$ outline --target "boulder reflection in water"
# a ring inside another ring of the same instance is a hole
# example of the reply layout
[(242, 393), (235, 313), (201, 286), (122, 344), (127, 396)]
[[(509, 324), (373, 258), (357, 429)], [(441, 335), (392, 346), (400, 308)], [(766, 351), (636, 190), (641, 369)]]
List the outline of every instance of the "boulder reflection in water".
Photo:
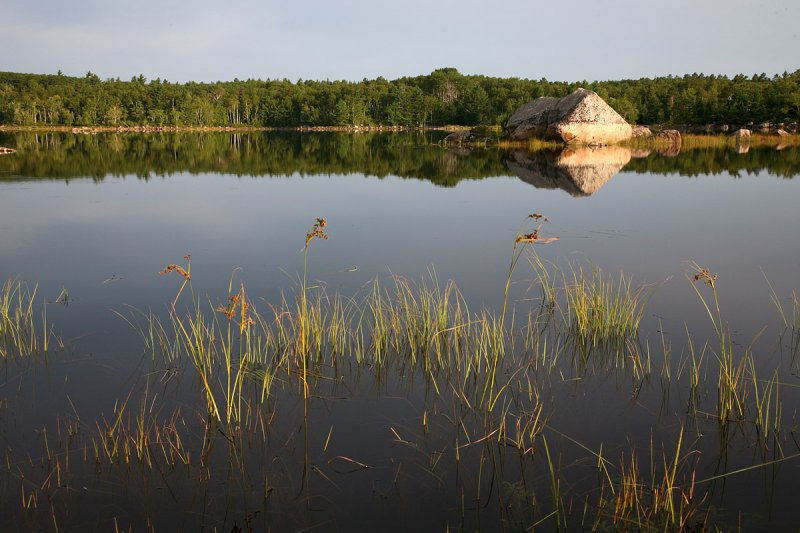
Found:
[(559, 188), (574, 196), (588, 196), (593, 194), (615, 175), (630, 161), (632, 154), (630, 148), (618, 146), (567, 148), (560, 153), (547, 151), (533, 152), (525, 150), (513, 150), (507, 162), (508, 168), (518, 176), (521, 180), (538, 188)]

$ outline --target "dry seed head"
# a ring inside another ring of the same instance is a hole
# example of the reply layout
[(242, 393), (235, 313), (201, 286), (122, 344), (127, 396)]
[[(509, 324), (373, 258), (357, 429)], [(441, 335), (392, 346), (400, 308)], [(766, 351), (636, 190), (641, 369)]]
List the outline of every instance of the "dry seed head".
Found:
[(531, 233), (518, 235), (515, 241), (515, 244), (520, 243), (526, 244), (527, 243), (539, 243), (543, 244), (559, 240), (558, 237), (543, 238), (539, 236), (540, 225)]
[(327, 225), (327, 222), (325, 218), (316, 218), (316, 222), (312, 228), (306, 235), (305, 245), (308, 246), (309, 242), (315, 238), (327, 240), (328, 236), (324, 229)]
[(214, 310), (226, 316), (229, 322), (236, 314), (235, 308), (230, 305), (224, 307), (220, 305)]
[(709, 269), (702, 267), (697, 266), (696, 269), (697, 273), (693, 277), (695, 282), (700, 281), (709, 286), (714, 287), (717, 277), (716, 273), (712, 274)]
[(250, 305), (246, 300), (245, 290), (243, 284), (240, 291), (236, 296), (241, 296), (240, 301), (241, 306), (241, 310), (240, 333), (244, 333), (245, 329), (256, 322), (248, 316), (248, 312)]
[(241, 303), (242, 312), (241, 316), (245, 318), (249, 304), (245, 302), (243, 288), (242, 291), (231, 296), (226, 306), (219, 306), (214, 310), (225, 315), (229, 321), (236, 316), (236, 307)]
[(176, 272), (187, 280), (190, 280), (190, 276), (188, 272), (184, 269), (178, 265), (174, 264), (169, 264), (166, 268), (159, 272), (160, 275), (168, 274), (172, 272)]

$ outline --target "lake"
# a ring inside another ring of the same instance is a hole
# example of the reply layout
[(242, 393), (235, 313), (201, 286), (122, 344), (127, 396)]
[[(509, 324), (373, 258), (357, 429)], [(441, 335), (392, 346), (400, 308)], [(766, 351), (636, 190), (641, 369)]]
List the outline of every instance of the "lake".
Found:
[(6, 280), (0, 386), (0, 529), (7, 530), (309, 530), (493, 530), (742, 528), (787, 530), (797, 525), (794, 493), (800, 450), (797, 433), (800, 257), (800, 147), (685, 148), (679, 153), (613, 148), (548, 153), (498, 149), (456, 150), (439, 145), (443, 133), (313, 133), (73, 134), (0, 132), (0, 145), (18, 150), (0, 158), (0, 283)]

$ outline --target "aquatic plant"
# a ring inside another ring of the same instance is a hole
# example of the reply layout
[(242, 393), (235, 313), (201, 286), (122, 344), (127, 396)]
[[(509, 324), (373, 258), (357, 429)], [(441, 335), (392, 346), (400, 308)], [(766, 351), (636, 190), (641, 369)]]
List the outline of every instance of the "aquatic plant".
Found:
[[(502, 310), (500, 315), (499, 334), (490, 336), (495, 340), (494, 355), (491, 367), (491, 375), (488, 382), (489, 388), (488, 396), (490, 404), (494, 404), (494, 390), (496, 374), (500, 357), (504, 352), (502, 342), (496, 342), (503, 340), (505, 335), (505, 321), (507, 312), (509, 293), (514, 272), (528, 245), (543, 244), (558, 241), (559, 237), (540, 237), (540, 231), (543, 224), (549, 222), (548, 218), (541, 213), (535, 212), (527, 216), (517, 233), (513, 247), (504, 290)], [(532, 231), (528, 232), (523, 231), (525, 223), (530, 220), (538, 224)]]
[(593, 268), (591, 274), (587, 274), (582, 267), (571, 266), (570, 273), (564, 275), (563, 287), (565, 295), (566, 303), (563, 313), (571, 334), (577, 339), (578, 345), (596, 347), (603, 345), (624, 346), (627, 340), (636, 338), (646, 303), (651, 293), (648, 287), (642, 286), (633, 288), (631, 279), (620, 273), (617, 281), (604, 275), (600, 268)]
[[(232, 275), (221, 301), (195, 295), (190, 257), (161, 271), (179, 277), (180, 286), (162, 314), (134, 311), (122, 315), (141, 335), (146, 359), (154, 368), (109, 410), (103, 409), (96, 421), (86, 424), (76, 415), (58, 425), (58, 439), (42, 430), (42, 458), (6, 459), (9, 475), (37, 481), (23, 486), (22, 500), (27, 513), (45, 501), (62, 502), (61, 476), (76, 478), (75, 459), (101, 476), (120, 475), (125, 484), (182, 481), (210, 490), (222, 479), (234, 476), (251, 495), (263, 487), (265, 502), (275, 475), (292, 479), (279, 488), (281, 506), (290, 497), (303, 503), (312, 500), (316, 483), (340, 488), (337, 466), (358, 471), (373, 469), (374, 462), (339, 451), (340, 422), (317, 417), (358, 387), (389, 396), (402, 389), (410, 415), (382, 426), (396, 450), (389, 455), (393, 490), (410, 479), (417, 486), (420, 473), (438, 488), (455, 484), (452, 512), (478, 516), (491, 503), (504, 526), (569, 528), (577, 523), (592, 530), (699, 530), (710, 524), (706, 483), (741, 471), (790, 460), (781, 440), (785, 387), (776, 371), (768, 379), (758, 378), (752, 350), (737, 346), (720, 310), (717, 275), (695, 264), (687, 274), (714, 326), (714, 342), (696, 347), (691, 335), (676, 375), (670, 364), (671, 346), (659, 322), (663, 390), (689, 388), (689, 408), (685, 419), (658, 448), (651, 435), (648, 467), (642, 443), (630, 445), (614, 462), (601, 441), (597, 452), (550, 427), (560, 390), (579, 391), (580, 383), (601, 383), (608, 375), (635, 377), (630, 401), (637, 403), (650, 375), (650, 343), (639, 343), (639, 324), (654, 286), (635, 286), (627, 275), (609, 276), (598, 269), (572, 264), (562, 269), (537, 254), (541, 221), (532, 216), (536, 229), (518, 232), (504, 289), (504, 313), (470, 309), (454, 281), (440, 282), (433, 271), (419, 282), (394, 275), (388, 283), (376, 278), (350, 297), (328, 290), (323, 282), (308, 286), (307, 254), (310, 243), (326, 234), (322, 218), (306, 233), (303, 274), (293, 292), (258, 310), (254, 296)], [(700, 434), (718, 421), (721, 435), (729, 426), (745, 430), (725, 434), (725, 447), (740, 435), (774, 459), (727, 472), (726, 467), (699, 482)], [(511, 282), (525, 253), (542, 297), (512, 300)], [(703, 376), (712, 361), (718, 361), (716, 412), (706, 412)], [(684, 427), (696, 426), (698, 439), (688, 446)], [(568, 441), (582, 448), (577, 459), (562, 445)], [(612, 373), (601, 356), (605, 349), (613, 351)], [(159, 394), (151, 393), (151, 376), (159, 377)], [(592, 360), (598, 372), (584, 372)]]
[(296, 315), (299, 334), (297, 347), (295, 355), (302, 360), (302, 370), (304, 398), (308, 399), (308, 355), (309, 329), (311, 326), (307, 298), (308, 287), (307, 284), (307, 257), (310, 243), (315, 239), (328, 240), (328, 234), (326, 233), (327, 221), (325, 218), (317, 218), (310, 230), (306, 233), (305, 242), (303, 250), (303, 272), (301, 292), (300, 308)]
[[(782, 403), (780, 399), (780, 382), (777, 368), (769, 379), (765, 380), (758, 377), (755, 359), (751, 347), (745, 347), (742, 355), (737, 355), (735, 346), (730, 329), (724, 325), (717, 290), (717, 274), (692, 262), (690, 266), (693, 273), (686, 275), (707, 312), (717, 335), (718, 348), (714, 351), (718, 364), (717, 397), (717, 416), (723, 437), (727, 435), (727, 426), (729, 422), (747, 422), (755, 426), (759, 443), (766, 447), (769, 437), (775, 437), (779, 434), (782, 416)], [(767, 279), (773, 301), (778, 307), (784, 320), (786, 319), (771, 285)], [(707, 299), (696, 285), (711, 287), (711, 298)], [(696, 387), (696, 378), (692, 377), (693, 387)]]
[(42, 305), (39, 318), (35, 303), (38, 287), (34, 286), (32, 290), (20, 281), (7, 280), (0, 289), (0, 358), (7, 359), (30, 356), (48, 352), (52, 341), (61, 342), (48, 328), (47, 321), (46, 305)]
[(700, 507), (708, 496), (696, 490), (696, 455), (691, 451), (684, 453), (682, 449), (684, 431), (681, 427), (672, 453), (662, 448), (660, 457), (656, 456), (651, 438), (649, 467), (645, 474), (640, 468), (638, 454), (633, 449), (627, 457), (623, 454), (618, 465), (618, 482), (610, 488), (612, 495), (607, 499), (601, 496), (596, 527), (610, 516), (616, 529), (682, 531), (694, 527)]
[(267, 397), (273, 378), (271, 370), (273, 362), (270, 357), (286, 357), (286, 350), (267, 353), (268, 339), (261, 333), (269, 326), (252, 308), (242, 283), (237, 291), (233, 291), (233, 275), (228, 284), (228, 299), (224, 304), (210, 305), (211, 317), (206, 315), (200, 302), (192, 290), (190, 306), (184, 315), (175, 305), (186, 287), (191, 287), (191, 255), (186, 255), (187, 268), (171, 263), (160, 274), (176, 273), (184, 279), (169, 309), (169, 331), (155, 314), (144, 315), (146, 327), (138, 328), (149, 350), (155, 354), (155, 345), (170, 364), (179, 364), (183, 360), (188, 360), (199, 378), (209, 415), (213, 418), (230, 426), (239, 426), (243, 419), (243, 411), (246, 407), (243, 392), (248, 382), (258, 382), (261, 402)]

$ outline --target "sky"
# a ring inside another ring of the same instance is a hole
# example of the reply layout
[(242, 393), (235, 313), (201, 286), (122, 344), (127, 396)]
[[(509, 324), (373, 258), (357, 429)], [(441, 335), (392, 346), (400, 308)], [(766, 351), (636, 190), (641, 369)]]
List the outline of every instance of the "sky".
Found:
[(0, 0), (0, 71), (64, 74), (82, 76), (91, 71), (102, 77), (127, 79), (140, 75), (182, 82), (245, 79), (271, 79), (358, 80), (382, 76), (388, 79), (426, 74), (437, 68), (454, 67), (463, 73), (562, 81), (602, 80), (690, 74), (773, 74), (800, 69), (800, 0), (573, 0), (569, 1), (511, 0), (293, 0), (191, 0)]

